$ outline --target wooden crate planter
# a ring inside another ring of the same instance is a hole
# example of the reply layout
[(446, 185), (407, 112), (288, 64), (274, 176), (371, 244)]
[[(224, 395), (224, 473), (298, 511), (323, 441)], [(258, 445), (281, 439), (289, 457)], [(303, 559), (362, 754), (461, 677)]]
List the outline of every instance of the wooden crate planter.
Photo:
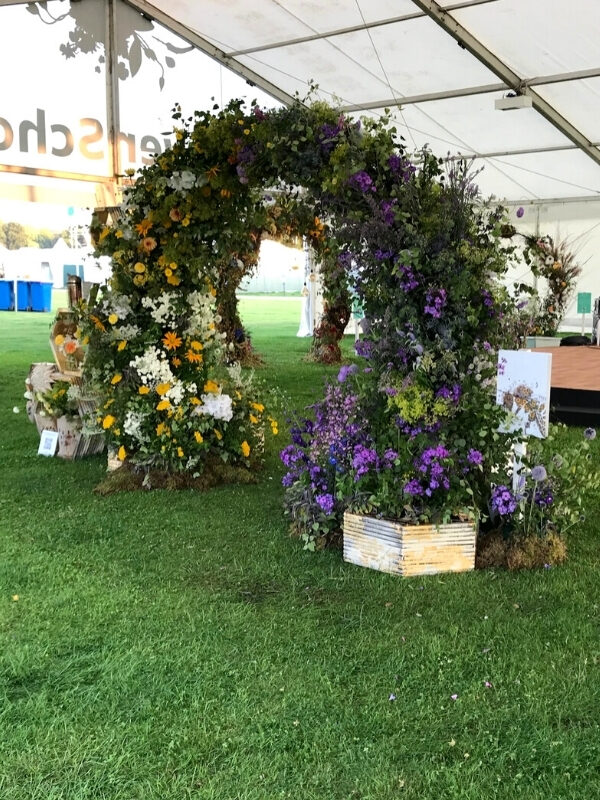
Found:
[[(74, 335), (78, 327), (73, 315), (69, 310), (62, 309), (57, 312), (56, 319), (51, 331), (50, 340), (50, 346), (56, 363), (60, 373), (68, 379), (72, 377), (77, 378), (81, 377), (81, 368), (85, 355), (83, 348), (74, 342)], [(56, 337), (61, 337), (68, 338), (73, 348), (72, 352), (66, 353), (66, 345), (58, 345), (56, 341)]]
[(410, 576), (434, 574), (445, 572), (458, 572), (474, 570), (477, 527), (475, 523), (462, 522), (439, 525), (410, 525), (346, 512), (344, 516), (343, 535), (343, 556), (345, 561), (373, 569), (406, 577)]

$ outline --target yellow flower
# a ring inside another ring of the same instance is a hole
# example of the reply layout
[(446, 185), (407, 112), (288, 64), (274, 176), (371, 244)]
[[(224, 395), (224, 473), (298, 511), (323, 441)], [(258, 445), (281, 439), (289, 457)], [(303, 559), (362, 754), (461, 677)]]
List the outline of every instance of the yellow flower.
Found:
[(117, 230), (115, 234), (116, 238), (120, 239), (123, 238), (124, 234), (122, 230)]
[(197, 353), (190, 349), (186, 353), (186, 359), (191, 363), (202, 363), (203, 357), (201, 353)]
[(126, 459), (127, 453), (125, 447), (121, 445), (118, 452), (117, 456), (120, 461), (124, 461)]
[(102, 422), (103, 426), (104, 429), (107, 430), (112, 427), (116, 420), (116, 418), (109, 414), (104, 417), (104, 418)]
[(256, 424), (259, 422), (258, 418), (252, 414), (250, 414), (249, 417), (251, 423)]
[(55, 337), (55, 345), (59, 347), (63, 345), (65, 341), (65, 337), (60, 334)]
[(163, 396), (171, 389), (171, 384), (167, 382), (165, 383), (157, 384), (156, 391), (158, 395)]
[(178, 348), (181, 345), (182, 341), (180, 337), (176, 333), (171, 331), (167, 331), (163, 337), (162, 342), (167, 350), (170, 350)]
[(204, 392), (207, 393), (218, 393), (219, 391), (219, 385), (215, 382), (211, 380), (209, 380), (205, 383), (204, 388)]
[(202, 403), (202, 402), (199, 398), (195, 397), (193, 397), (190, 399), (190, 403), (193, 405), (201, 405)]
[(145, 395), (149, 393), (150, 391), (149, 387), (145, 386), (146, 385), (141, 385), (138, 390), (139, 395)]
[(244, 135), (249, 135), (250, 133), (250, 129), (246, 129), (248, 128), (244, 129), (244, 132), (243, 130)]
[(134, 284), (137, 286), (142, 286), (146, 283), (147, 279), (147, 275), (136, 274), (133, 279)]
[(165, 276), (170, 277), (173, 275), (173, 271), (169, 268), (166, 268), (165, 271)]
[(168, 427), (164, 422), (160, 422), (156, 427), (156, 435), (160, 437), (164, 434), (165, 435), (169, 435), (170, 432)]
[(82, 345), (86, 345), (89, 344), (89, 336), (86, 335), (83, 339), (82, 341)]
[(160, 411), (166, 410), (170, 408), (171, 405), (169, 400), (167, 399), (163, 399), (157, 404), (156, 409)]
[[(185, 227), (189, 226), (191, 219), (191, 217), (188, 213), (181, 222), (181, 226)], [(204, 188), (208, 188), (210, 187), (206, 187)]]
[(190, 344), (190, 347), (194, 350), (200, 351), (203, 350), (203, 344), (200, 342), (196, 340), (192, 340)]
[(115, 313), (111, 313), (108, 318), (108, 322), (112, 325), (114, 325), (118, 320), (118, 315)]
[(134, 226), (139, 235), (145, 237), (148, 232), (152, 227), (152, 221), (146, 218), (139, 223)]
[(166, 266), (167, 264), (166, 256), (164, 254), (158, 257), (157, 261), (158, 265), (162, 267)]
[(178, 367), (182, 364), (181, 359), (177, 357), (173, 357), (172, 360), (172, 362), (173, 366)]
[(177, 453), (178, 457), (182, 458), (184, 457), (184, 453), (183, 449), (179, 446), (177, 449)]
[(221, 188), (220, 193), (222, 198), (230, 198), (232, 194), (232, 193), (229, 189), (225, 188)]
[(223, 436), (221, 432), (217, 429), (213, 429), (214, 433), (216, 437), (219, 441), (222, 440)]
[(262, 413), (265, 409), (264, 405), (257, 403), (253, 402), (250, 406), (260, 413)]
[(195, 439), (198, 444), (200, 444), (203, 442), (203, 438), (200, 432), (196, 431), (195, 430), (194, 435)]
[(108, 227), (104, 227), (100, 234), (99, 238), (99, 242), (101, 242), (108, 236), (110, 232), (110, 228)]
[(250, 452), (250, 447), (247, 441), (243, 441), (241, 445), (241, 449), (243, 454), (246, 458), (249, 456)]
[(111, 380), (111, 384), (115, 385), (119, 383), (122, 379), (122, 375), (120, 374), (115, 374)]
[(172, 270), (176, 270), (178, 266), (176, 262), (175, 263), (174, 261), (169, 263), (169, 268)]
[(146, 269), (146, 265), (139, 261), (134, 264), (134, 271), (139, 274), (145, 273)]
[(117, 346), (118, 351), (120, 351), (124, 350), (127, 345), (127, 344), (126, 340), (121, 340), (118, 344), (118, 348)]
[(167, 283), (171, 285), (177, 286), (181, 283), (181, 279), (174, 275), (172, 275), (167, 277)]
[(113, 398), (109, 398), (102, 408), (107, 409), (115, 402), (114, 396)]

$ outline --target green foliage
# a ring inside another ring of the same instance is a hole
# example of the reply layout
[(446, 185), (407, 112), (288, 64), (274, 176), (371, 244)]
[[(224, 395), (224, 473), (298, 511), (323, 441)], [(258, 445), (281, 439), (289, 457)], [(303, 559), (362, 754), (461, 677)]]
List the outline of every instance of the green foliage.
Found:
[(53, 383), (51, 388), (45, 392), (37, 392), (35, 396), (35, 400), (42, 405), (44, 411), (47, 416), (59, 418), (64, 415), (71, 416), (76, 416), (78, 413), (78, 405), (73, 393), (71, 383), (62, 380), (58, 380)]

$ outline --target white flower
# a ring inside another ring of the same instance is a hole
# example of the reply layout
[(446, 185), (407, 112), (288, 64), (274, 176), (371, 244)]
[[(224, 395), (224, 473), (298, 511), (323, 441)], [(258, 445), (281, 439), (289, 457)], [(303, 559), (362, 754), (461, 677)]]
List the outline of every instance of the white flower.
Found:
[(188, 191), (193, 188), (197, 181), (196, 175), (192, 172), (188, 170), (184, 170), (182, 171), (174, 171), (171, 178), (168, 181), (169, 187), (178, 192), (183, 192)]
[(215, 419), (221, 420), (230, 421), (233, 416), (232, 400), (230, 396), (226, 394), (201, 394), (202, 405), (196, 406), (193, 413), (199, 415), (206, 415), (211, 416)]
[(179, 294), (174, 292), (164, 292), (156, 298), (146, 297), (142, 298), (142, 305), (150, 310), (150, 314), (154, 321), (162, 325), (168, 323), (170, 324), (174, 322), (177, 315), (177, 310), (173, 304), (179, 297)]
[(133, 411), (128, 411), (123, 424), (123, 431), (127, 434), (141, 442), (146, 441), (147, 437), (142, 433), (141, 426), (145, 418), (145, 415), (141, 413)]
[(20, 413), (20, 408), (18, 406), (14, 406), (13, 409), (13, 413), (17, 414)]
[(138, 373), (143, 384), (148, 385), (155, 386), (159, 383), (173, 383), (175, 380), (166, 357), (165, 353), (154, 346), (150, 346), (141, 356), (138, 356), (130, 361), (129, 366), (133, 367)]

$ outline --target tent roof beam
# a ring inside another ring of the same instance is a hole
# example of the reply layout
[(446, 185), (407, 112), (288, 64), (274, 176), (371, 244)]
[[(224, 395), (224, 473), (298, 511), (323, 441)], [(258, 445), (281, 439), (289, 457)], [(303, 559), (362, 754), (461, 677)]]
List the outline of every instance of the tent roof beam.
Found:
[[(227, 57), (234, 57), (266, 51), (330, 38), (403, 22), (427, 16), (423, 11), (417, 11), (412, 13), (356, 25), (304, 36), (228, 52)], [(487, 4), (499, 0), (463, 0), (446, 7), (446, 10), (456, 10), (468, 7)]]
[(600, 151), (589, 140), (585, 135), (564, 117), (549, 103), (533, 89), (524, 85), (523, 78), (516, 73), (509, 67), (494, 53), (483, 44), (434, 0), (413, 0), (416, 6), (425, 12), (444, 30), (456, 40), (458, 44), (469, 52), (503, 81), (508, 86), (521, 88), (521, 93), (529, 95), (532, 99), (534, 108), (564, 135), (568, 138), (596, 163), (600, 165)]
[(390, 107), (401, 105), (402, 106), (439, 100), (450, 99), (500, 91), (506, 91), (510, 89), (522, 91), (524, 87), (539, 86), (586, 79), (600, 77), (600, 67), (591, 69), (561, 73), (525, 79), (517, 86), (510, 86), (503, 82), (488, 84), (457, 89), (384, 99), (361, 104), (343, 106), (341, 110), (345, 112), (353, 112)]

